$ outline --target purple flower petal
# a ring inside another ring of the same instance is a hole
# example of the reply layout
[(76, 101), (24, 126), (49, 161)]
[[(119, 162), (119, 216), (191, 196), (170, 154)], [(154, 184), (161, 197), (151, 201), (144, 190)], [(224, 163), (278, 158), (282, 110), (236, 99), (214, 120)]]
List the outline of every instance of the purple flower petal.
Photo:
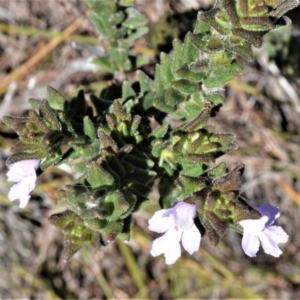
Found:
[(262, 216), (266, 216), (268, 217), (268, 221), (266, 224), (266, 226), (269, 226), (273, 224), (276, 219), (280, 216), (279, 208), (277, 207), (275, 207), (267, 203), (265, 203), (258, 207), (255, 207), (255, 211), (256, 210), (262, 214)]
[(198, 228), (194, 225), (189, 229), (184, 231), (182, 235), (182, 244), (185, 250), (191, 255), (195, 252), (199, 250), (201, 238), (200, 230), (199, 232)]

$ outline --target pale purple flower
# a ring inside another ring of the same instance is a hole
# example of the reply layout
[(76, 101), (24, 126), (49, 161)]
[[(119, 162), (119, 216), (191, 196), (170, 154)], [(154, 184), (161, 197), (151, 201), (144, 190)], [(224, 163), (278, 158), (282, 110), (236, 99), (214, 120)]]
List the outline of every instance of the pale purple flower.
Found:
[(38, 169), (40, 162), (39, 160), (23, 160), (12, 164), (8, 165), (9, 170), (6, 174), (9, 182), (13, 182), (17, 183), (11, 187), (9, 192), (8, 197), (10, 201), (14, 201), (18, 199), (20, 200), (20, 208), (24, 208), (27, 204), (30, 198), (31, 192), (35, 189), (36, 185), (37, 176), (36, 175), (36, 170)]
[(244, 231), (242, 242), (242, 247), (244, 251), (247, 255), (251, 257), (255, 257), (257, 252), (258, 252), (260, 243), (261, 243), (265, 253), (269, 254), (275, 257), (279, 257), (282, 252), (278, 246), (279, 243), (286, 243), (288, 239), (288, 236), (284, 230), (279, 226), (271, 226), (274, 222), (280, 215), (279, 208), (266, 203), (255, 209), (261, 213), (262, 217), (257, 220), (243, 220), (238, 223), (243, 227)]
[(153, 241), (151, 252), (151, 255), (156, 256), (164, 254), (166, 260), (166, 264), (171, 265), (181, 256), (180, 239), (184, 248), (189, 254), (192, 254), (199, 249), (200, 245), (201, 235), (194, 222), (194, 218), (196, 214), (196, 206), (192, 204), (188, 204), (184, 202), (178, 202), (172, 209), (164, 209), (157, 211), (149, 221), (149, 230), (165, 234)]

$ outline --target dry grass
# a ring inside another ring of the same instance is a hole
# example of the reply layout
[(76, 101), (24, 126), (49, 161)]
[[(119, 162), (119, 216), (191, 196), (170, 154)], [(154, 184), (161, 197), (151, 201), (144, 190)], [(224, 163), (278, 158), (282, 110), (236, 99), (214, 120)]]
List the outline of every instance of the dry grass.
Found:
[[(283, 246), (283, 254), (278, 260), (259, 252), (258, 257), (250, 259), (244, 255), (240, 245), (240, 236), (228, 231), (218, 247), (213, 249), (206, 236), (202, 239), (200, 252), (191, 257), (185, 254), (175, 265), (167, 268), (162, 258), (151, 258), (149, 251), (154, 235), (148, 231), (147, 220), (158, 206), (153, 205), (135, 215), (132, 238), (129, 246), (116, 241), (98, 252), (91, 249), (83, 249), (66, 264), (61, 258), (63, 235), (47, 222), (47, 216), (61, 209), (56, 204), (55, 190), (72, 179), (70, 174), (57, 168), (48, 171), (39, 178), (39, 185), (29, 206), (23, 211), (7, 200), (8, 185), (5, 178), (6, 167), (5, 162), (9, 149), (16, 141), (16, 136), (0, 124), (0, 271), (0, 297), (16, 299), (24, 298), (45, 299), (102, 299), (107, 298), (132, 299), (228, 299), (300, 299), (300, 238), (298, 232), (300, 228), (300, 131), (299, 70), (295, 69), (293, 74), (284, 67), (278, 68), (278, 61), (269, 59), (267, 52), (263, 49), (256, 52), (255, 63), (244, 62), (244, 73), (230, 84), (225, 92), (228, 102), (211, 122), (216, 123), (220, 131), (235, 132), (240, 149), (221, 158), (231, 168), (238, 162), (245, 161), (246, 167), (242, 192), (252, 206), (265, 201), (281, 207), (281, 216), (278, 222), (290, 235), (288, 243)], [(0, 115), (21, 115), (28, 108), (27, 99), (33, 97), (40, 99), (46, 97), (46, 85), (59, 89), (65, 96), (70, 96), (80, 83), (89, 93), (105, 77), (88, 62), (92, 54), (88, 51), (75, 49), (70, 44), (74, 40), (95, 45), (100, 39), (86, 17), (88, 9), (83, 1), (69, 0), (34, 1), (24, 0), (0, 0), (0, 91), (3, 97), (0, 103)], [(153, 23), (157, 22), (158, 12), (165, 12), (171, 7), (181, 12), (199, 5), (209, 5), (213, 1), (172, 1), (171, 5), (165, 1), (152, 0), (147, 2), (138, 1), (138, 7), (146, 12)], [(293, 34), (299, 40), (299, 29), (296, 22)]]

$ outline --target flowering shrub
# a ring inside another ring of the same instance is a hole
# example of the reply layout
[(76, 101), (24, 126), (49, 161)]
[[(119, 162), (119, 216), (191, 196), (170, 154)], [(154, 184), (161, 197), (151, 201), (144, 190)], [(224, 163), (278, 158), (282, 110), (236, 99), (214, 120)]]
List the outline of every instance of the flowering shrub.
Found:
[[(211, 10), (199, 13), (193, 32), (188, 33), (183, 41), (175, 38), (171, 54), (162, 53), (154, 73), (150, 77), (139, 68), (149, 62), (143, 56), (132, 56), (130, 51), (132, 43), (147, 32), (147, 19), (134, 8), (131, 1), (86, 0), (93, 12), (90, 17), (97, 29), (107, 42), (106, 54), (94, 60), (102, 69), (115, 75), (125, 71), (136, 71), (137, 82), (115, 80), (100, 96), (91, 95), (92, 107), (86, 100), (83, 90), (79, 89), (76, 95), (70, 101), (52, 88), (48, 88), (47, 100), (30, 99), (31, 108), (28, 117), (19, 118), (6, 115), (2, 120), (19, 135), (21, 141), (12, 148), (7, 161), (9, 167), (8, 180), (16, 182), (9, 194), (10, 201), (19, 199), (21, 208), (25, 206), (36, 183), (36, 171), (38, 166), (42, 172), (51, 166), (71, 162), (78, 178), (58, 191), (58, 204), (64, 207), (65, 211), (50, 216), (49, 221), (65, 233), (64, 259), (68, 259), (84, 245), (90, 245), (98, 249), (116, 239), (129, 240), (132, 215), (147, 203), (155, 180), (159, 180), (159, 200), (163, 209), (155, 213), (149, 221), (149, 230), (165, 234), (154, 241), (151, 252), (153, 256), (164, 254), (167, 264), (172, 264), (181, 256), (180, 243), (191, 254), (198, 250), (201, 238), (200, 229), (207, 235), (212, 245), (216, 246), (228, 228), (243, 234), (242, 246), (248, 256), (255, 256), (261, 242), (266, 253), (276, 256), (281, 254), (277, 244), (287, 242), (287, 235), (281, 228), (272, 225), (280, 210), (267, 205), (255, 209), (239, 196), (244, 164), (239, 164), (228, 173), (225, 162), (214, 164), (217, 158), (238, 148), (233, 133), (217, 132), (210, 120), (226, 102), (220, 93), (228, 82), (241, 72), (242, 68), (236, 57), (252, 60), (252, 46), (260, 47), (264, 33), (289, 23), (289, 19), (283, 16), (285, 12), (297, 6), (299, 0), (285, 1), (218, 0)], [(174, 126), (176, 120), (180, 120), (180, 126)]]

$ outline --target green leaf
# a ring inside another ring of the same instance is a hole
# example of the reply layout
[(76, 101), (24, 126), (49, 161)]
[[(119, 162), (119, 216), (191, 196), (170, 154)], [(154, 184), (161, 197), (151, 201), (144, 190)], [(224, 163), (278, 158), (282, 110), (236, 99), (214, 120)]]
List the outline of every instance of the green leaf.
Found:
[(208, 167), (212, 162), (209, 163), (209, 162), (201, 164), (199, 162), (197, 163), (193, 163), (187, 164), (189, 163), (182, 164), (182, 169), (181, 174), (190, 177), (198, 177), (202, 175), (208, 168)]
[(113, 14), (117, 11), (117, 7), (116, 6), (115, 1), (109, 0), (88, 0), (90, 7), (98, 14), (105, 17), (109, 16)]
[(221, 106), (225, 104), (225, 101), (223, 97), (218, 93), (212, 93), (210, 94), (206, 94), (205, 96), (207, 100), (216, 106), (220, 105)]
[(203, 128), (207, 125), (210, 115), (210, 109), (203, 109), (199, 115), (193, 120), (185, 123), (183, 124), (175, 130), (178, 131), (191, 132), (196, 131)]
[(7, 116), (3, 116), (2, 120), (3, 122), (4, 123), (12, 129), (19, 135), (21, 135), (23, 130), (25, 129), (26, 125), (26, 124), (29, 120), (29, 118), (27, 117), (21, 117)]
[(178, 179), (178, 181), (179, 186), (181, 186), (183, 190), (184, 188), (185, 197), (193, 193), (201, 190), (206, 186), (205, 179), (206, 178), (198, 178), (183, 176), (181, 173)]
[(134, 4), (135, 2), (135, 0), (120, 0), (120, 4), (124, 6), (130, 6)]
[(104, 202), (104, 207), (110, 212), (106, 219), (110, 222), (114, 221), (120, 218), (120, 216), (127, 212), (129, 210), (130, 206), (128, 202), (126, 201), (122, 191), (118, 190), (111, 192), (105, 199)]
[(242, 70), (242, 68), (238, 62), (234, 60), (230, 64), (226, 65), (219, 66), (213, 67), (212, 66), (212, 70), (211, 68), (212, 73), (218, 73), (220, 77), (221, 76), (226, 73), (231, 73), (235, 76), (237, 76)]
[(129, 36), (125, 39), (128, 41), (133, 41), (148, 33), (149, 32), (149, 28), (147, 27), (139, 27), (141, 28), (137, 28), (135, 31), (128, 35)]
[(171, 87), (166, 90), (164, 95), (165, 95), (164, 99), (165, 103), (169, 106), (173, 106), (181, 103), (185, 100), (186, 96), (181, 92), (177, 90), (176, 89)]
[(116, 69), (115, 64), (109, 59), (111, 59), (110, 56), (103, 56), (105, 57), (100, 57), (93, 59), (93, 63), (98, 65), (104, 70), (108, 72), (113, 73)]
[[(43, 156), (43, 160), (42, 158), (41, 161), (40, 167), (43, 171), (52, 166), (59, 164), (61, 160), (61, 153), (59, 152), (55, 152), (53, 156), (49, 157), (45, 157), (45, 153)], [(29, 159), (31, 158), (26, 158)], [(33, 159), (32, 157), (31, 159)]]
[(94, 218), (84, 219), (84, 225), (90, 229), (94, 231), (99, 231), (99, 230), (104, 228), (107, 224), (107, 222), (106, 221), (101, 219), (97, 217), (98, 218)]
[(211, 67), (215, 67), (226, 66), (232, 63), (233, 59), (232, 54), (226, 51), (220, 51), (216, 53), (215, 53), (211, 56), (211, 60), (210, 65)]
[(219, 51), (222, 51), (224, 47), (224, 43), (222, 39), (221, 38), (212, 36), (209, 40), (206, 45), (205, 52), (212, 53)]
[(47, 97), (50, 107), (55, 110), (65, 111), (68, 107), (68, 103), (64, 97), (57, 91), (53, 88), (49, 86), (47, 88)]
[(128, 81), (124, 81), (122, 85), (122, 94), (121, 103), (123, 103), (127, 100), (131, 98), (134, 98), (136, 95), (134, 91), (131, 86), (131, 85)]
[[(227, 34), (229, 30), (223, 26), (219, 23), (218, 22), (216, 17), (219, 13), (220, 12), (220, 8), (216, 6), (214, 8), (208, 11), (201, 11), (198, 15), (198, 19), (201, 21), (203, 21), (210, 25), (214, 29), (222, 35), (226, 35)], [(233, 4), (235, 3), (231, 2), (232, 5), (235, 5)]]
[(112, 175), (111, 175), (100, 166), (99, 165), (95, 163), (91, 163), (87, 176), (87, 180), (89, 184), (90, 184), (92, 189), (109, 188), (113, 186), (114, 184), (114, 179)]
[(211, 28), (207, 23), (203, 22), (198, 19), (195, 26), (194, 30), (194, 34), (209, 34), (211, 30)]
[(90, 138), (92, 141), (95, 138), (97, 133), (94, 125), (90, 118), (87, 116), (85, 116), (83, 120), (84, 132), (84, 134)]
[(202, 80), (203, 76), (205, 73), (206, 72), (199, 73), (201, 72), (197, 72), (197, 73), (192, 71), (189, 66), (189, 63), (185, 63), (187, 64), (183, 64), (176, 72), (176, 76), (180, 78), (189, 80), (198, 82), (198, 81)]
[(29, 104), (33, 107), (31, 108), (38, 109), (39, 109), (41, 104), (41, 100), (36, 99), (32, 98), (31, 98), (27, 101), (29, 101)]
[(200, 90), (200, 86), (196, 83), (185, 79), (178, 79), (180, 80), (173, 81), (172, 86), (173, 87), (179, 91), (186, 94), (192, 94), (199, 91)]
[(40, 160), (45, 157), (46, 153), (42, 151), (37, 151), (33, 153), (17, 153), (11, 154), (8, 158), (6, 162), (8, 165), (22, 160), (31, 160), (36, 159)]
[(129, 52), (128, 46), (124, 45), (126, 44), (122, 44), (115, 47), (110, 47), (109, 52), (110, 60), (115, 62), (117, 69), (121, 70), (125, 70), (125, 64), (127, 59), (128, 61), (128, 50)]
[(87, 171), (88, 167), (86, 162), (84, 161), (82, 162), (80, 162), (74, 165), (73, 168), (76, 171), (74, 172), (85, 173)]
[(130, 135), (134, 136), (138, 131), (138, 129), (141, 123), (142, 117), (137, 115), (136, 114), (133, 118), (130, 129)]
[(223, 162), (220, 163), (214, 167), (208, 170), (207, 173), (210, 178), (216, 178), (222, 176), (226, 171), (226, 164)]
[(174, 52), (173, 57), (174, 55), (173, 69), (174, 74), (182, 65), (182, 59), (183, 61), (182, 52), (183, 45), (182, 42), (178, 39), (174, 39), (173, 42), (173, 46)]
[(236, 75), (236, 74), (229, 73), (217, 74), (211, 73), (209, 77), (203, 80), (203, 82), (206, 88), (216, 88), (221, 87), (223, 86), (237, 76)]
[(161, 66), (158, 64), (156, 64), (154, 78), (155, 78), (154, 81), (154, 89), (156, 93), (157, 91), (157, 93), (163, 90), (164, 88), (164, 87), (161, 74)]
[(250, 61), (253, 59), (253, 55), (250, 43), (244, 40), (242, 40), (240, 44), (234, 44), (228, 43), (224, 46), (227, 50), (239, 55)]
[(191, 34), (193, 35), (189, 35), (189, 39), (194, 46), (203, 51), (205, 51), (206, 46), (207, 42), (207, 36), (206, 36), (202, 34)]
[(182, 50), (182, 61), (185, 62), (190, 62), (195, 61), (199, 59), (199, 51), (193, 44), (190, 40), (189, 38), (191, 34), (192, 33), (188, 33), (185, 39)]
[(47, 100), (43, 100), (41, 103), (40, 107), (40, 111), (42, 115), (41, 118), (48, 123), (48, 126), (52, 129), (60, 131), (61, 129), (61, 125), (56, 116), (56, 115), (52, 109), (50, 108), (49, 103)]
[(118, 12), (111, 15), (108, 19), (109, 25), (112, 27), (119, 24), (124, 20), (125, 16), (123, 12), (122, 11), (118, 11)]
[(139, 70), (137, 72), (140, 86), (141, 94), (145, 94), (147, 92), (152, 89), (153, 85), (153, 82), (143, 71)]
[(115, 27), (114, 30), (111, 30), (111, 27), (109, 33), (109, 38), (110, 36), (111, 40), (120, 40), (125, 37), (127, 33), (127, 29), (125, 27), (121, 27), (117, 29)]
[(242, 176), (244, 171), (245, 165), (242, 163), (240, 163), (230, 172), (220, 177), (213, 180), (212, 189), (214, 190), (218, 190), (221, 192), (235, 191), (239, 191), (242, 181)]
[[(175, 79), (174, 75), (173, 74), (173, 63), (174, 63), (170, 56), (162, 52), (160, 56), (161, 62), (160, 69), (159, 67), (160, 73), (160, 77), (162, 81), (161, 84), (167, 86), (171, 84)], [(159, 80), (160, 79), (155, 77), (155, 81)]]
[(66, 210), (66, 211), (61, 213), (55, 214), (50, 216), (49, 222), (61, 229), (65, 233), (64, 242), (64, 249), (63, 256), (65, 260), (70, 259), (82, 246), (86, 245), (90, 245), (98, 249), (101, 247), (100, 240), (100, 236), (98, 232), (92, 231), (86, 227), (81, 218), (71, 211)]
[(141, 14), (140, 12), (135, 9), (131, 7), (130, 7), (125, 10), (128, 16), (124, 22), (121, 24), (124, 26), (131, 29), (134, 29), (140, 26), (146, 25), (148, 21), (146, 17)]
[(110, 222), (105, 228), (100, 230), (102, 237), (105, 243), (113, 242), (122, 231), (124, 226), (124, 221), (122, 220), (117, 220), (119, 221)]
[(123, 196), (124, 196), (126, 201), (129, 205), (129, 209), (121, 215), (121, 218), (124, 219), (131, 215), (131, 214), (133, 211), (137, 202), (137, 197), (128, 190), (124, 189), (122, 190)]
[(108, 36), (108, 33), (103, 24), (103, 22), (101, 18), (96, 13), (92, 13), (89, 17), (92, 22), (101, 35), (106, 36)]
[(150, 137), (155, 137), (156, 139), (163, 138), (167, 132), (169, 128), (169, 125), (167, 124), (165, 124), (157, 128), (153, 131), (152, 132), (150, 135)]
[[(69, 150), (64, 153), (60, 162), (60, 164), (65, 163), (67, 163), (71, 161), (75, 160), (79, 158), (81, 158), (81, 154), (77, 151), (76, 151), (72, 148), (69, 149)], [(85, 165), (86, 167), (86, 164)]]
[(108, 135), (101, 129), (99, 129), (98, 134), (98, 136), (101, 142), (101, 148), (108, 149), (112, 149), (116, 154), (118, 151), (118, 146), (116, 142), (115, 142), (113, 138)]
[(182, 63), (182, 50), (183, 46), (182, 42), (178, 39), (174, 39), (173, 42), (173, 47), (174, 51), (173, 58), (174, 56), (173, 70), (174, 74), (180, 67), (181, 69)]
[(166, 104), (164, 100), (164, 93), (159, 93), (155, 94), (155, 97), (149, 99), (153, 99), (152, 106), (156, 107), (159, 110), (163, 112), (169, 113), (169, 112), (173, 111), (173, 107), (169, 105)]

